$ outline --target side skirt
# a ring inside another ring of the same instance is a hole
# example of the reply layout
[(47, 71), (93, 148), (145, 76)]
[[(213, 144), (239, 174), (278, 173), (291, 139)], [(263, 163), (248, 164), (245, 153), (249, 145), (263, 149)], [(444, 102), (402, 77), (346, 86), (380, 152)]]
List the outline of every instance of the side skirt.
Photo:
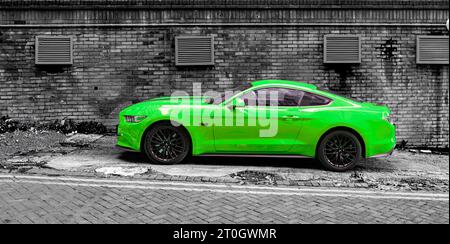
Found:
[(217, 157), (245, 157), (258, 158), (256, 157), (265, 158), (304, 158), (302, 159), (310, 158), (308, 159), (313, 158), (313, 157), (301, 155), (286, 155), (280, 154), (282, 155), (276, 154), (202, 154), (197, 156)]

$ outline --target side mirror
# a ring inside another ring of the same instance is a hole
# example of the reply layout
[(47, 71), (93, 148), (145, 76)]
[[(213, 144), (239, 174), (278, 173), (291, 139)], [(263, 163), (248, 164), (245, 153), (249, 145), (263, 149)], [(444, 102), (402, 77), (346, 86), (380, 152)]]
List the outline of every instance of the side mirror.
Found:
[(214, 101), (214, 99), (210, 97), (206, 97), (205, 99), (204, 97), (204, 102), (208, 104), (212, 104)]
[(240, 107), (244, 107), (246, 106), (245, 102), (241, 99), (240, 98), (236, 98), (232, 100), (229, 107), (232, 111), (233, 110)]

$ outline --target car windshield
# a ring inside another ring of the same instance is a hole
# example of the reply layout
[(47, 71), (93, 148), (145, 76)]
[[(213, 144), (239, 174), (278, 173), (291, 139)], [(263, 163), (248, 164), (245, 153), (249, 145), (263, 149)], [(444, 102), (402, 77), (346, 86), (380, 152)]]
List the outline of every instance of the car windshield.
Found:
[(228, 89), (220, 93), (216, 96), (212, 97), (206, 101), (207, 103), (216, 105), (220, 104), (224, 101), (236, 94), (245, 90), (251, 87), (252, 85), (249, 83), (245, 83), (247, 84), (240, 85), (231, 89)]

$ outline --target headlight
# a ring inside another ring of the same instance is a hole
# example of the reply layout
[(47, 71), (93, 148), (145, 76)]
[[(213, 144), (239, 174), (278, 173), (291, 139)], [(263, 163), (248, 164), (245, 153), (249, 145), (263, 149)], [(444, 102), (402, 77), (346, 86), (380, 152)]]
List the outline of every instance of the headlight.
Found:
[(126, 122), (131, 123), (138, 123), (145, 119), (148, 116), (133, 116), (125, 115), (124, 117)]

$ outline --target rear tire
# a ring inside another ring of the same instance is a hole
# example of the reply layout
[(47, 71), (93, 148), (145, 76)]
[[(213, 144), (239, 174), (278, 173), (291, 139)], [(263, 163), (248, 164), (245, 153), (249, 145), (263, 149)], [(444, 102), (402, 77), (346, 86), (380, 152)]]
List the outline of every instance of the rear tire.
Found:
[(143, 137), (144, 141), (144, 152), (149, 159), (154, 163), (163, 164), (176, 164), (181, 162), (185, 160), (190, 152), (191, 146), (191, 141), (187, 131), (183, 128), (179, 126), (177, 127), (169, 123), (161, 123), (149, 129)]
[(338, 130), (330, 133), (325, 136), (320, 142), (317, 152), (317, 158), (325, 168), (334, 171), (342, 172), (354, 168), (357, 163), (361, 160), (362, 156), (362, 148), (361, 143), (357, 137), (353, 133), (346, 131), (342, 130)]

